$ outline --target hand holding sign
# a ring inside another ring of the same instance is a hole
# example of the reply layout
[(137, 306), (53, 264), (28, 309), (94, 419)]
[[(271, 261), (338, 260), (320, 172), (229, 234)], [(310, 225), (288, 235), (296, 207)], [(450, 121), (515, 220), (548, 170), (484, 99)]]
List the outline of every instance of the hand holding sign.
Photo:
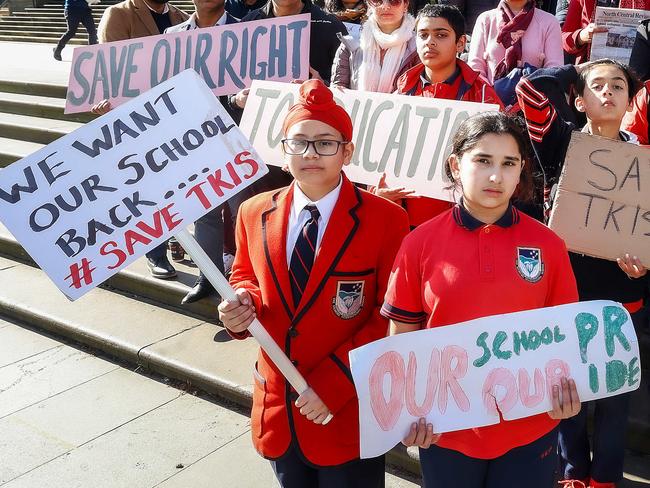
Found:
[(215, 95), (228, 95), (250, 86), (252, 79), (266, 79), (289, 82), (293, 78), (308, 77), (308, 62), (310, 27), (310, 14), (296, 15), (192, 30), (76, 48), (74, 52), (70, 74), (65, 112), (70, 113), (88, 111), (93, 107), (98, 110), (97, 104), (103, 100), (109, 100), (116, 106), (143, 93), (184, 70), (192, 68), (202, 77)]
[[(410, 445), (425, 445), (435, 441), (434, 434), (485, 426), (547, 412), (554, 418), (567, 418), (579, 412), (580, 402), (624, 393), (639, 388), (641, 368), (638, 343), (629, 313), (619, 304), (606, 301), (593, 301), (481, 318), (463, 323), (395, 335), (363, 346), (350, 352), (351, 368), (359, 401), (362, 458), (373, 457), (384, 453), (401, 440)], [(425, 426), (424, 419), (432, 426)]]
[(609, 260), (620, 260), (618, 266), (632, 278), (643, 276), (650, 263), (650, 150), (630, 143), (622, 142), (578, 132), (573, 132), (560, 179), (549, 223), (550, 228), (564, 239), (569, 250)]

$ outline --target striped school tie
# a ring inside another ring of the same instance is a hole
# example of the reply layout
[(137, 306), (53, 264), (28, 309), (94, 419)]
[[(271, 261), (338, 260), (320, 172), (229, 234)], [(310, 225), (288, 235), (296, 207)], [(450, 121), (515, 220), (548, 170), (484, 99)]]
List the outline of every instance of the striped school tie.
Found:
[(304, 207), (311, 215), (304, 225), (297, 239), (291, 258), (289, 269), (292, 294), (294, 302), (294, 306), (297, 307), (304, 292), (315, 257), (318, 232), (318, 220), (320, 216), (318, 209), (315, 205), (310, 204)]

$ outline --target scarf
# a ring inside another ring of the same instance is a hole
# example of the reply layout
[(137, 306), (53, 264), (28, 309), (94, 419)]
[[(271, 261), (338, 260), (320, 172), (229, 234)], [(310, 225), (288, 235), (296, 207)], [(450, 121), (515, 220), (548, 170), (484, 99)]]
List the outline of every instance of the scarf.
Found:
[[(406, 13), (403, 18), (401, 26), (390, 34), (383, 33), (377, 23), (374, 13), (372, 12), (362, 27), (360, 39), (360, 48), (362, 52), (362, 60), (359, 77), (358, 89), (374, 92), (392, 93), (395, 79), (401, 66), (408, 42), (414, 36), (415, 18), (410, 14)], [(383, 60), (383, 64), (380, 65), (381, 50), (386, 50)]]
[(501, 44), (506, 49), (504, 59), (500, 61), (495, 70), (494, 81), (504, 77), (518, 66), (522, 56), (522, 45), (521, 40), (533, 17), (535, 10), (534, 1), (529, 0), (521, 11), (515, 15), (510, 8), (505, 0), (501, 0), (497, 8), (501, 11), (503, 24), (500, 25), (500, 29), (497, 38), (497, 42)]

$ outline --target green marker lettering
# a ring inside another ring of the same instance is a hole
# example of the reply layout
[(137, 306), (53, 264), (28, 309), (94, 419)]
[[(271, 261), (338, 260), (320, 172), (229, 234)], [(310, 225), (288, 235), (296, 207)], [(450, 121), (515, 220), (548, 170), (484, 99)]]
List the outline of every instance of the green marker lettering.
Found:
[(626, 351), (630, 351), (631, 347), (630, 344), (625, 335), (621, 330), (622, 325), (626, 323), (628, 319), (626, 311), (620, 307), (614, 306), (605, 306), (603, 309), (603, 314), (605, 337), (605, 341), (606, 351), (609, 357), (612, 357), (615, 351), (614, 337), (618, 337), (620, 343)]
[(596, 335), (598, 328), (598, 319), (592, 314), (584, 312), (578, 314), (575, 318), (575, 322), (578, 338), (582, 363), (587, 363), (587, 348), (589, 343)]

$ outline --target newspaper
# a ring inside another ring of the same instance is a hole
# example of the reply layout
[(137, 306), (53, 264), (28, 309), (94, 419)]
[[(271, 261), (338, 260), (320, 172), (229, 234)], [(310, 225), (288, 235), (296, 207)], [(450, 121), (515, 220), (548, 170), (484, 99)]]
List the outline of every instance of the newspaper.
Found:
[(596, 25), (608, 28), (607, 32), (594, 33), (592, 40), (590, 58), (592, 60), (607, 58), (613, 59), (625, 64), (629, 64), (631, 52), (635, 39), (638, 26), (641, 21), (650, 18), (650, 11), (631, 9), (597, 7), (596, 12), (595, 21)]

